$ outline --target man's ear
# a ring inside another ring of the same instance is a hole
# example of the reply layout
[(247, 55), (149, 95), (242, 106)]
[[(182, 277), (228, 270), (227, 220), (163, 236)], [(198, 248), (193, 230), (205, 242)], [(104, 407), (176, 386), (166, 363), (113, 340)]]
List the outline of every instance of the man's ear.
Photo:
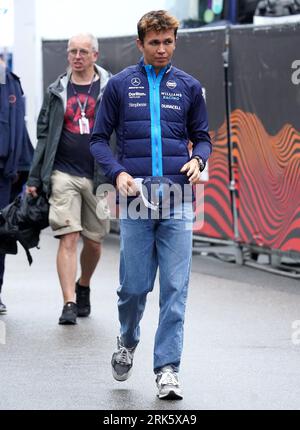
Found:
[(94, 52), (94, 60), (96, 63), (99, 58), (99, 52)]
[(137, 39), (136, 42), (138, 48), (143, 54), (143, 42), (139, 39)]

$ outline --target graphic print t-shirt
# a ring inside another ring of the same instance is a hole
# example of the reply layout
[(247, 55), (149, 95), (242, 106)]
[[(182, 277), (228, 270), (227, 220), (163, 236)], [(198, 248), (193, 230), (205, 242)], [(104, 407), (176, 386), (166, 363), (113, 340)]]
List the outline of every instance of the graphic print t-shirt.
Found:
[[(80, 135), (79, 119), (81, 118), (81, 111), (71, 83), (69, 83), (67, 90), (67, 106), (64, 119), (64, 126), (55, 159), (54, 169), (75, 176), (84, 177), (92, 179), (94, 175), (94, 159), (90, 152), (90, 134)], [(88, 94), (91, 85), (79, 85), (73, 84), (82, 105), (83, 106), (87, 97), (88, 97), (87, 105), (85, 111), (87, 117), (90, 125), (90, 132), (92, 133), (95, 120), (95, 112), (97, 100), (100, 90), (100, 79), (92, 84), (93, 85), (89, 95)]]

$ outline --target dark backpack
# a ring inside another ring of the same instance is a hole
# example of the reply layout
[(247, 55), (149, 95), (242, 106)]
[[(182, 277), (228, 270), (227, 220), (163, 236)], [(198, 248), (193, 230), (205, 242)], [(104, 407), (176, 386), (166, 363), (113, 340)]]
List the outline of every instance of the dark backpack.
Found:
[(15, 199), (12, 203), (0, 211), (0, 253), (5, 254), (17, 254), (17, 241), (21, 244), (26, 252), (29, 263), (31, 265), (33, 261), (29, 250), (38, 246), (39, 242), (40, 231), (47, 227), (48, 227), (49, 205), (47, 198), (41, 193), (37, 198), (27, 195), (23, 198), (20, 196)]

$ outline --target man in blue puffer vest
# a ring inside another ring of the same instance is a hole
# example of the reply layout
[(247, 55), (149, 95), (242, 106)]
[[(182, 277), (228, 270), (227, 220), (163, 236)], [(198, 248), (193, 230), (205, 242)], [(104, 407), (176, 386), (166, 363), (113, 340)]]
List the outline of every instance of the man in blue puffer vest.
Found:
[[(193, 212), (191, 192), (179, 200), (164, 198), (166, 184), (188, 190), (196, 183), (211, 153), (211, 142), (209, 134), (206, 107), (200, 83), (191, 76), (172, 66), (171, 61), (175, 48), (179, 21), (164, 11), (153, 11), (142, 17), (138, 24), (138, 47), (144, 56), (138, 65), (129, 67), (112, 78), (108, 83), (97, 118), (91, 143), (91, 151), (109, 179), (117, 188), (123, 203), (125, 197), (143, 198), (140, 203), (147, 206), (147, 217), (133, 217), (128, 209), (132, 201), (128, 201), (126, 206), (122, 205), (120, 225), (121, 238), (120, 281), (118, 308), (121, 328), (117, 351), (112, 356), (112, 368), (114, 379), (124, 382), (130, 375), (133, 363), (133, 356), (140, 339), (140, 322), (145, 308), (147, 295), (153, 289), (158, 267), (160, 275), (160, 307), (159, 324), (155, 338), (154, 357), (154, 367), (159, 399), (183, 399), (178, 379), (182, 351), (184, 318), (192, 255), (192, 230)], [(114, 129), (117, 136), (117, 157), (115, 158), (109, 146), (109, 139)], [(169, 216), (162, 216), (165, 201), (169, 201)], [(192, 157), (189, 152), (190, 140), (193, 144)], [(145, 190), (150, 192), (150, 202), (145, 196)], [(151, 184), (158, 185), (152, 194)]]

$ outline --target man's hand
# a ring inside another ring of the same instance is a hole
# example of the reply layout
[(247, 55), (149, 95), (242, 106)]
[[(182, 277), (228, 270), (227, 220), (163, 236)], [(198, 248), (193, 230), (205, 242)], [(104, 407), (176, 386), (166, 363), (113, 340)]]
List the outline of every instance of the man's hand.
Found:
[(37, 188), (35, 187), (28, 187), (27, 185), (26, 190), (26, 194), (30, 195), (35, 198), (38, 197)]
[(191, 161), (185, 164), (181, 170), (181, 173), (186, 173), (188, 177), (191, 184), (196, 185), (200, 180), (200, 173), (199, 164), (197, 160), (196, 159), (192, 159)]
[(125, 197), (128, 196), (135, 196), (139, 195), (139, 191), (134, 181), (134, 178), (130, 175), (125, 172), (122, 172), (117, 178), (116, 182), (118, 191)]

